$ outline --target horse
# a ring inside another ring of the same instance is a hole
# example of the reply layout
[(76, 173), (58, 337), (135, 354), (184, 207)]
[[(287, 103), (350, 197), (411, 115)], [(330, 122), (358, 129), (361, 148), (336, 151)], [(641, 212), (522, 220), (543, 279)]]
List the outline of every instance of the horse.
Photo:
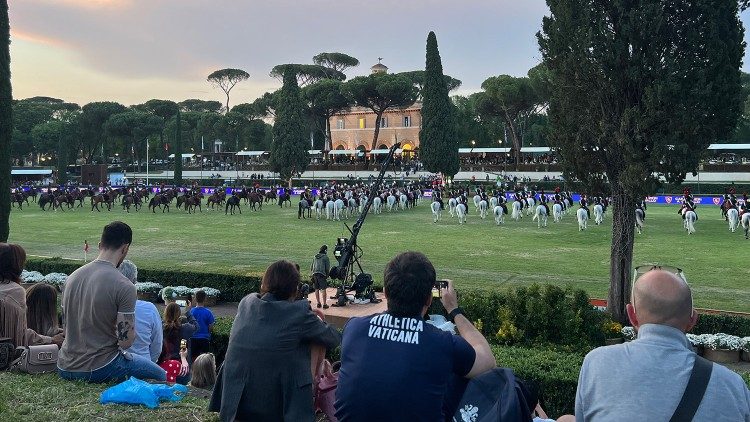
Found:
[[(98, 204), (103, 204), (107, 205), (108, 210), (111, 210), (111, 206), (107, 194), (100, 194), (91, 198), (92, 212), (95, 208), (99, 212), (101, 211)], [(53, 208), (57, 208), (58, 199), (61, 197), (57, 197), (53, 203)]]
[(450, 198), (448, 202), (449, 206), (449, 213), (452, 218), (455, 214), (455, 209), (458, 203), (458, 201), (454, 198)]
[(598, 204), (597, 203), (594, 207), (593, 211), (594, 211), (595, 224), (598, 225), (602, 224), (603, 220), (603, 213), (604, 213), (602, 205)]
[(334, 220), (340, 221), (341, 217), (342, 213), (343, 215), (345, 205), (343, 200), (342, 199), (338, 199), (334, 201)]
[(695, 211), (689, 210), (685, 212), (684, 211), (685, 219), (684, 226), (688, 234), (688, 235), (696, 233), (695, 232), (695, 223), (697, 219), (697, 215)]
[(537, 205), (535, 213), (533, 217), (532, 216), (532, 221), (537, 220), (538, 224), (538, 228), (541, 228), (542, 226), (547, 227), (547, 219), (548, 221), (547, 208), (542, 205)]
[(129, 194), (125, 196), (124, 196), (122, 200), (122, 205), (124, 210), (125, 209), (129, 214), (129, 211), (131, 206), (135, 206), (135, 210), (138, 211), (141, 205), (141, 200), (134, 195), (133, 194)]
[(407, 195), (402, 193), (399, 197), (399, 207), (401, 210), (405, 210), (408, 208), (409, 204), (408, 198)]
[(292, 204), (291, 202), (291, 198), (290, 194), (286, 192), (278, 196), (278, 202), (279, 206), (283, 208), (283, 203), (288, 202), (290, 208)]
[(51, 208), (53, 197), (49, 194), (42, 194), (39, 199), (38, 203), (40, 207), (43, 211), (47, 211), (45, 207), (49, 204)]
[(169, 197), (163, 194), (155, 194), (150, 200), (148, 206), (154, 214), (157, 206), (164, 212), (169, 211), (169, 207), (171, 201)]
[(738, 227), (739, 225), (739, 214), (737, 208), (729, 208), (727, 211), (727, 217), (729, 225), (729, 228), (730, 232), (734, 233)]
[[(298, 219), (303, 218), (311, 218), (312, 208), (310, 203), (305, 199), (301, 199), (299, 202), (298, 207)], [(305, 217), (305, 212), (307, 213), (307, 217)]]
[(479, 201), (478, 211), (481, 219), (485, 219), (487, 215), (488, 206), (487, 201), (483, 200)]
[(493, 208), (493, 212), (496, 224), (499, 225), (504, 223), (504, 217), (505, 211), (502, 206), (497, 205)]
[(387, 198), (387, 210), (391, 213), (396, 205), (396, 202), (397, 200), (395, 196), (391, 195), (390, 194)]
[(316, 218), (318, 221), (322, 217), (324, 206), (324, 202), (320, 199), (316, 199), (313, 204), (313, 208), (315, 209), (316, 214)]
[(19, 209), (23, 210), (22, 209), (23, 202), (28, 201), (26, 200), (28, 199), (23, 197), (25, 196), (19, 193), (16, 193), (11, 195), (11, 203), (14, 204), (18, 203)]
[(265, 201), (266, 203), (272, 200), (276, 200), (277, 199), (277, 195), (275, 189), (271, 189), (266, 192), (265, 193)]
[(464, 204), (460, 203), (456, 206), (455, 212), (460, 224), (464, 224), (466, 221), (466, 207)]
[(431, 203), (431, 209), (433, 217), (433, 222), (436, 223), (440, 220), (441, 214), (441, 207), (439, 202), (435, 201)]
[(335, 218), (335, 202), (332, 200), (330, 200), (325, 203), (326, 213), (326, 219), (329, 220), (333, 218)]
[(639, 208), (636, 208), (635, 213), (635, 227), (638, 233), (638, 234), (642, 234), (642, 232), (644, 224), (644, 220), (645, 216), (643, 210)]
[(208, 209), (209, 205), (211, 209), (215, 209), (216, 205), (220, 206), (224, 200), (223, 200), (221, 196), (216, 193), (214, 193), (208, 197), (206, 205)]
[(225, 213), (226, 216), (228, 212), (231, 212), (231, 215), (234, 215), (234, 211), (236, 207), (241, 215), (240, 197), (238, 196), (233, 195), (233, 196), (226, 200)]
[(747, 239), (749, 239), (750, 231), (750, 211), (747, 211), (742, 214), (741, 220), (741, 224), (744, 230), (746, 240)]
[(248, 197), (249, 206), (254, 212), (256, 209), (256, 204), (258, 210), (262, 210), (262, 206), (264, 200), (262, 195), (256, 192), (252, 192), (247, 195), (249, 196)]
[(482, 199), (483, 198), (479, 195), (475, 195), (473, 198), (473, 202), (475, 206), (475, 210), (478, 211), (479, 207), (479, 204)]
[(364, 208), (367, 202), (368, 202), (368, 198), (366, 195), (362, 195), (359, 200), (359, 204), (358, 211), (360, 215), (364, 210)]
[(522, 204), (521, 202), (517, 200), (513, 202), (513, 205), (511, 217), (512, 218), (516, 221), (520, 221), (518, 220), (522, 218)]
[(579, 231), (583, 231), (583, 230), (587, 229), (588, 215), (585, 209), (581, 208), (579, 208), (576, 213), (579, 229)]
[(184, 201), (185, 208), (189, 214), (194, 212), (196, 206), (201, 213), (202, 211), (201, 196), (198, 194), (194, 195), (189, 195)]
[(382, 201), (380, 197), (376, 196), (375, 196), (372, 203), (373, 211), (374, 214), (380, 214), (382, 211)]
[(552, 207), (553, 215), (553, 221), (556, 223), (561, 221), (563, 209), (561, 204), (557, 203), (554, 203)]
[(494, 211), (494, 207), (498, 205), (498, 198), (494, 196), (493, 195), (490, 199), (489, 203), (490, 209), (491, 207)]
[(358, 208), (357, 200), (352, 197), (348, 199), (347, 208), (347, 212), (350, 217), (354, 217), (353, 216), (355, 212)]
[(531, 215), (534, 207), (536, 203), (536, 201), (534, 197), (527, 197), (525, 200), (526, 209), (526, 213), (527, 215)]

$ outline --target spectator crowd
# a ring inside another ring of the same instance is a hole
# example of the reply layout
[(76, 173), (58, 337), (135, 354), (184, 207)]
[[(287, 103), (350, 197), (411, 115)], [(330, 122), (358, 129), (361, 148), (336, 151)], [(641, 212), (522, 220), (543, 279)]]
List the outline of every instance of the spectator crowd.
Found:
[[(56, 370), (61, 378), (95, 383), (116, 382), (131, 376), (156, 382), (187, 384), (210, 395), (209, 410), (217, 412), (222, 421), (314, 421), (317, 409), (323, 410), (330, 421), (550, 421), (541, 406), (534, 380), (522, 380), (496, 360), (486, 339), (463, 313), (452, 280), (438, 280), (434, 266), (423, 253), (400, 252), (385, 266), (383, 280), (387, 312), (350, 319), (342, 332), (327, 323), (319, 302), (315, 308), (300, 291), (302, 280), (299, 265), (282, 259), (269, 265), (262, 279), (260, 292), (246, 295), (238, 305), (224, 361), (218, 371), (211, 349), (211, 334), (215, 318), (205, 306), (206, 293), (199, 291), (186, 303), (169, 302), (161, 315), (154, 304), (138, 300), (135, 287), (138, 277), (137, 266), (126, 258), (134, 239), (130, 226), (116, 221), (103, 228), (98, 257), (69, 275), (61, 297), (61, 316), (57, 309), (57, 289), (40, 283), (27, 291), (19, 284), (26, 257), (22, 246), (0, 243), (0, 337), (7, 337), (17, 346), (52, 344), (60, 347)], [(594, 349), (586, 357), (580, 372), (574, 415), (560, 415), (557, 421), (681, 420), (750, 422), (750, 392), (741, 377), (723, 366), (707, 362), (692, 351), (685, 335), (697, 321), (690, 288), (683, 276), (656, 268), (635, 281), (627, 313), (639, 336), (634, 342)], [(324, 245), (310, 267), (320, 288), (324, 288), (328, 264)], [(440, 301), (451, 324), (438, 325), (425, 317), (434, 300)], [(341, 361), (333, 366), (324, 359), (327, 352), (341, 345)]]

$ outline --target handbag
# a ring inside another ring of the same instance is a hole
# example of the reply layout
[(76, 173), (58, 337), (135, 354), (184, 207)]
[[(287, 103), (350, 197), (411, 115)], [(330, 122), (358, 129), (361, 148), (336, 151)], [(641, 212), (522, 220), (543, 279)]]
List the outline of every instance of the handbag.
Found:
[(15, 346), (10, 338), (0, 338), (0, 370), (8, 369), (15, 358), (16, 347)]
[(24, 347), (17, 347), (16, 352), (21, 354), (12, 364), (10, 370), (14, 372), (18, 372), (30, 374), (37, 374), (57, 371), (57, 365), (59, 349), (54, 343), (47, 345), (39, 345)]
[(319, 410), (327, 416), (330, 422), (337, 422), (335, 415), (335, 397), (338, 380), (338, 372), (334, 372), (332, 364), (326, 358), (321, 365), (321, 374), (316, 384), (314, 401), (315, 409)]

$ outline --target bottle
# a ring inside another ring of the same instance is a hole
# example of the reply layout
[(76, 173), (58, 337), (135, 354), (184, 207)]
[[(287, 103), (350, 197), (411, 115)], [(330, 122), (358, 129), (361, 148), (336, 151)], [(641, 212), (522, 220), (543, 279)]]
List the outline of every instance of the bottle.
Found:
[(184, 339), (182, 339), (180, 343), (180, 349), (181, 351), (185, 351), (187, 348), (187, 341)]

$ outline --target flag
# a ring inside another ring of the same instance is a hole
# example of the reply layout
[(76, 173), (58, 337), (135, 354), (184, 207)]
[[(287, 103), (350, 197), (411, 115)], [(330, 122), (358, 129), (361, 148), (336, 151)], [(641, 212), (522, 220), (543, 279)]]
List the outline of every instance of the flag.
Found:
[(84, 241), (84, 245), (83, 249), (86, 254), (89, 250), (89, 245), (87, 241), (87, 240)]

